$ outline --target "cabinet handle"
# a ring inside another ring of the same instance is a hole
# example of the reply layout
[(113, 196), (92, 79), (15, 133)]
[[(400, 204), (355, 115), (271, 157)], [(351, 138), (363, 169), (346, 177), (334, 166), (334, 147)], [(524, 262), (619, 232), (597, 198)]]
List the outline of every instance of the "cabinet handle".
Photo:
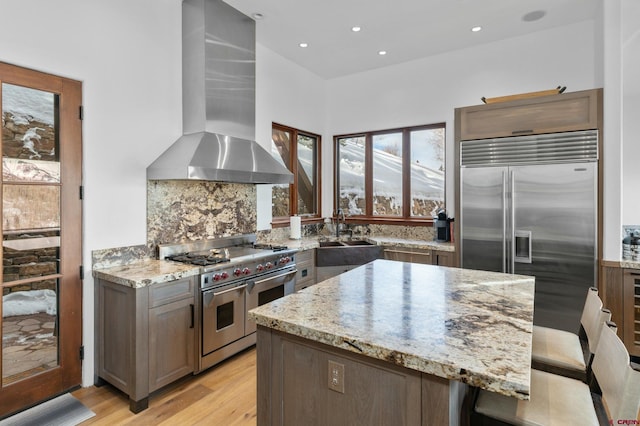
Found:
[(194, 304), (190, 304), (190, 309), (191, 323), (189, 328), (194, 328)]
[(534, 130), (515, 130), (517, 131), (512, 131), (513, 136), (514, 135), (523, 134), (527, 134), (534, 133)]

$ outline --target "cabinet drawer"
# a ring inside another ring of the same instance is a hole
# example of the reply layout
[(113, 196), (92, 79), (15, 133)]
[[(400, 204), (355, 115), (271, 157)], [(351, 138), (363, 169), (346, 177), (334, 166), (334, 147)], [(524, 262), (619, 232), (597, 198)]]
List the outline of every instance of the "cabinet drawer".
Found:
[(592, 90), (528, 99), (462, 108), (459, 109), (461, 140), (468, 140), (523, 135), (570, 131), (592, 129), (598, 128), (599, 116), (600, 89)]
[(384, 253), (384, 258), (390, 260), (426, 264), (434, 264), (432, 252), (431, 250), (425, 250), (409, 248), (394, 247), (392, 248), (385, 248)]
[(177, 280), (150, 286), (149, 291), (149, 307), (154, 307), (180, 300), (194, 297), (195, 283), (195, 278), (186, 278), (188, 279)]
[(314, 255), (315, 249), (309, 249), (311, 250), (306, 250), (300, 251), (296, 253), (296, 261), (298, 264), (302, 262), (311, 261), (316, 257)]

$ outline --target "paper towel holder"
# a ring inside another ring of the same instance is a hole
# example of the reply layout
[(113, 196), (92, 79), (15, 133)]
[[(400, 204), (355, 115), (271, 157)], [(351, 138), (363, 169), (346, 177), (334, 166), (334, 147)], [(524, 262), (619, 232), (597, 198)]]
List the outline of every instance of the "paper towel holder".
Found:
[(297, 240), (301, 239), (301, 217), (297, 215), (290, 217), (290, 239)]

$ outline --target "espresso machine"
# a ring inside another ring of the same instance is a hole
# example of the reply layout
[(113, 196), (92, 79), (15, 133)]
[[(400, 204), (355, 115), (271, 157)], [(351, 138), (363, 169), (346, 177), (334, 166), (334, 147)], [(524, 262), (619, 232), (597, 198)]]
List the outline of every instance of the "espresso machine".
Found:
[(446, 210), (442, 209), (438, 211), (437, 215), (434, 219), (433, 224), (435, 233), (434, 240), (440, 242), (448, 242), (451, 240), (450, 229), (450, 224), (451, 220), (447, 216)]

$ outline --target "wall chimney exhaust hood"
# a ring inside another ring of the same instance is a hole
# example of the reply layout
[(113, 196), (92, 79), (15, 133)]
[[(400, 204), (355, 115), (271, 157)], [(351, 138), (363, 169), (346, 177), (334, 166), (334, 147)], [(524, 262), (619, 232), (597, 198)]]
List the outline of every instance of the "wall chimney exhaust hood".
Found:
[(182, 20), (183, 42), (182, 48), (183, 110), (183, 135), (147, 168), (147, 180), (182, 180), (186, 179), (219, 181), (241, 183), (256, 183), (286, 184), (294, 182), (292, 173), (254, 140), (255, 136), (255, 21), (220, 0), (184, 0), (182, 6)]

